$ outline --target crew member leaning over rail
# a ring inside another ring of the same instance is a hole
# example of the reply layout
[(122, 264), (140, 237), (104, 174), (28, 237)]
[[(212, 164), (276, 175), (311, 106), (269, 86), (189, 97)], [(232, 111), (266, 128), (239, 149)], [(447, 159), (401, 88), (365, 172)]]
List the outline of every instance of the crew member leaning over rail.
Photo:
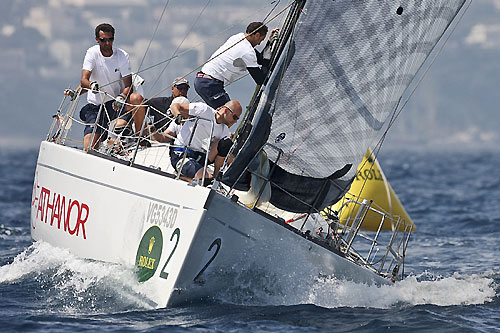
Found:
[[(185, 178), (202, 180), (203, 176), (203, 168), (205, 160), (205, 154), (201, 151), (206, 151), (209, 146), (208, 157), (209, 163), (214, 163), (214, 175), (216, 175), (222, 166), (227, 155), (232, 145), (229, 128), (236, 123), (241, 115), (242, 109), (240, 103), (234, 99), (215, 109), (204, 103), (172, 104), (171, 109), (173, 116), (187, 119), (177, 135), (175, 141), (175, 145), (180, 146), (188, 146), (194, 149), (188, 149), (185, 160), (184, 155), (186, 148), (182, 147), (174, 148), (170, 156), (172, 165)], [(213, 175), (206, 171), (205, 174), (205, 185), (209, 184), (213, 179)], [(214, 126), (212, 135), (211, 136), (212, 124)]]
[[(225, 90), (226, 86), (244, 76), (248, 71), (256, 83), (260, 85), (264, 82), (265, 74), (260, 65), (265, 65), (269, 62), (255, 48), (265, 39), (269, 28), (261, 22), (253, 22), (248, 25), (245, 33), (239, 33), (230, 37), (224, 44), (211, 55), (210, 59), (197, 74), (194, 82), (194, 86), (197, 93), (207, 104), (213, 108), (217, 108), (223, 105), (231, 99)], [(277, 38), (278, 32), (276, 28), (271, 34), (272, 38)]]
[[(87, 104), (80, 110), (80, 117), (86, 124), (84, 131), (84, 150), (88, 150), (90, 146), (95, 149), (107, 136), (106, 131), (111, 120), (117, 119), (116, 127), (126, 126), (131, 117), (131, 113), (125, 112), (125, 102), (136, 105), (142, 102), (141, 94), (134, 94), (140, 98), (136, 101), (129, 98), (132, 82), (131, 68), (128, 54), (122, 49), (113, 47), (115, 30), (110, 24), (102, 23), (95, 28), (95, 39), (98, 45), (89, 48), (86, 53), (83, 64), (80, 85), (82, 93), (88, 91)], [(75, 91), (67, 89), (64, 93), (74, 99), (76, 95)], [(90, 143), (96, 120), (98, 124), (92, 145)], [(136, 131), (142, 122), (136, 121)], [(97, 118), (102, 104), (103, 108), (97, 120)]]

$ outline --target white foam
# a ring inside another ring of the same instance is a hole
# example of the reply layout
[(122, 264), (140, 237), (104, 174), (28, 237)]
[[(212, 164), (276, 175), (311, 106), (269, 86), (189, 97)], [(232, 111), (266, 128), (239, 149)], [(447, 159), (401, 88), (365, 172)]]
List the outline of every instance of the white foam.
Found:
[(37, 242), (28, 248), (15, 257), (12, 263), (0, 267), (0, 283), (4, 283), (13, 282), (20, 279), (26, 275), (43, 271), (63, 262), (66, 258), (71, 256), (67, 250), (57, 249), (44, 242)]
[[(35, 275), (42, 290), (46, 285), (51, 286), (46, 294), (47, 300), (55, 303), (66, 312), (81, 311), (83, 307), (77, 303), (85, 303), (90, 311), (102, 307), (99, 303), (106, 302), (107, 298), (111, 297), (122, 301), (122, 304), (116, 304), (116, 309), (122, 308), (124, 304), (147, 309), (155, 308), (155, 304), (145, 296), (151, 293), (147, 286), (138, 282), (135, 276), (133, 268), (128, 269), (120, 265), (96, 261), (81, 259), (74, 256), (67, 250), (54, 247), (45, 242), (39, 241), (15, 257), (12, 263), (0, 267), (0, 283), (13, 283)], [(59, 299), (58, 303), (55, 299)]]
[(419, 276), (411, 276), (402, 281), (398, 281), (394, 285), (378, 286), (372, 286), (345, 281), (339, 281), (332, 279), (320, 279), (311, 289), (308, 298), (308, 303), (330, 308), (335, 307), (358, 307), (387, 308), (399, 303), (405, 303), (411, 305), (418, 305), (429, 304), (441, 306), (482, 304), (491, 302), (496, 295), (496, 284), (492, 278), (482, 275), (461, 275), (456, 273), (449, 277), (436, 278), (430, 281), (420, 281), (420, 277), (427, 274)]
[(325, 277), (316, 278), (301, 276), (294, 283), (285, 285), (268, 275), (253, 272), (251, 277), (241, 273), (233, 276), (230, 281), (225, 281), (227, 287), (216, 295), (217, 299), (224, 303), (243, 305), (284, 305), (311, 304), (328, 308), (349, 307), (380, 308), (384, 309), (400, 304), (412, 306), (425, 304), (442, 306), (482, 304), (493, 301), (496, 294), (497, 285), (491, 277), (494, 273), (478, 275), (463, 275), (456, 273), (449, 277), (429, 277), (429, 273), (424, 273), (418, 276), (410, 276), (403, 280), (390, 285), (377, 286)]

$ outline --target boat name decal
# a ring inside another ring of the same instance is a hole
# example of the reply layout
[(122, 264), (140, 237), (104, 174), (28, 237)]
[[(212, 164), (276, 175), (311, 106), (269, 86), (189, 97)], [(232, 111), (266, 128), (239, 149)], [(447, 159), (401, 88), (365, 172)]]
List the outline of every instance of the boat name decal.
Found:
[(162, 204), (154, 202), (150, 202), (146, 217), (146, 222), (155, 225), (163, 226), (166, 228), (172, 228), (175, 224), (178, 214), (178, 208), (173, 206), (167, 205)]
[(32, 222), (32, 228), (36, 229), (36, 221), (48, 223), (58, 229), (62, 229), (66, 232), (77, 237), (80, 235), (86, 240), (85, 223), (87, 222), (90, 212), (89, 206), (83, 202), (65, 196), (42, 186), (41, 189), (36, 180), (33, 190), (32, 206), (36, 211), (36, 215)]

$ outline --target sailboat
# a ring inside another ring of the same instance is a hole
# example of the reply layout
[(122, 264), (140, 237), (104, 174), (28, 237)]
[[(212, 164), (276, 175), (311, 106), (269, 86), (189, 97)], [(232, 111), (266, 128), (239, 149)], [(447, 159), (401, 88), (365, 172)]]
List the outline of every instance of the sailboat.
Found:
[[(233, 146), (234, 161), (226, 164), (210, 188), (181, 180), (169, 164), (169, 144), (131, 145), (127, 154), (109, 149), (84, 151), (74, 146), (71, 135), (75, 127), (78, 98), (61, 108), (46, 139), (41, 144), (35, 173), (31, 207), (31, 237), (65, 249), (80, 257), (123, 265), (134, 270), (148, 294), (143, 296), (155, 307), (166, 307), (212, 295), (225, 288), (230, 277), (245, 271), (264, 274), (274, 281), (272, 286), (291, 285), (299, 276), (327, 276), (337, 279), (377, 285), (390, 284), (404, 277), (404, 261), (412, 227), (404, 228), (397, 226), (386, 236), (382, 233), (360, 236), (359, 231), (368, 212), (374, 211), (369, 198), (353, 202), (358, 208), (353, 223), (341, 224), (333, 209), (324, 215), (325, 209), (340, 200), (349, 189), (364, 154), (380, 134), (391, 115), (397, 112), (403, 95), (437, 44), (464, 6), (465, 0), (352, 1), (348, 0), (327, 1), (297, 0), (291, 2), (279, 38), (274, 46), (266, 80), (255, 92)], [(243, 203), (238, 193), (250, 193), (256, 198), (252, 203)], [(324, 225), (322, 233), (310, 228), (315, 220)]]

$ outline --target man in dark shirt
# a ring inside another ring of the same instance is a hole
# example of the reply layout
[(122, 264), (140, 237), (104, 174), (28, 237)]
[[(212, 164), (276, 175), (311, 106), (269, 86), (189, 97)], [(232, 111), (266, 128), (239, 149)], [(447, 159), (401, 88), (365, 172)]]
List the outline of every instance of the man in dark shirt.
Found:
[(171, 104), (173, 99), (180, 96), (187, 97), (187, 94), (190, 87), (187, 79), (180, 77), (173, 82), (172, 87), (172, 95), (168, 97), (158, 97), (152, 98), (145, 102), (144, 105), (150, 106), (149, 111), (149, 116), (152, 117), (154, 130), (158, 132), (162, 132), (166, 130), (172, 119), (172, 116), (169, 110)]

